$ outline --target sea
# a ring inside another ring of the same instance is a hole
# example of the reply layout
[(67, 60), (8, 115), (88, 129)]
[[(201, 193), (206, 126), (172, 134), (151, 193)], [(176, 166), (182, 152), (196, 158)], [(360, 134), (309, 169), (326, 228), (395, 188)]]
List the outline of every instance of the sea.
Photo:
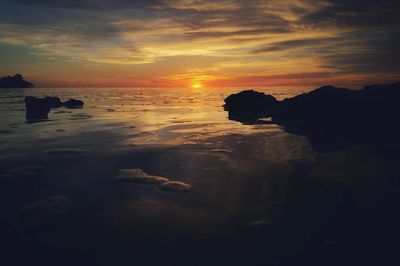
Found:
[[(399, 158), (385, 156), (365, 147), (356, 146), (323, 152), (314, 150), (306, 136), (288, 133), (278, 125), (270, 123), (248, 124), (230, 120), (223, 106), (225, 97), (248, 88), (56, 88), (0, 89), (0, 245), (2, 265), (337, 265), (357, 265), (361, 262), (376, 262), (381, 265), (393, 261), (392, 252), (399, 235), (394, 229), (398, 227), (399, 195), (397, 180), (400, 175)], [(64, 101), (72, 98), (84, 101), (84, 107), (75, 109), (57, 108), (50, 111), (49, 120), (35, 123), (26, 123), (24, 100), (26, 96), (56, 96)], [(281, 100), (311, 91), (313, 87), (284, 87), (256, 88)], [(136, 173), (136, 179), (121, 179), (121, 173)], [(165, 186), (156, 180), (169, 180), (174, 186)]]

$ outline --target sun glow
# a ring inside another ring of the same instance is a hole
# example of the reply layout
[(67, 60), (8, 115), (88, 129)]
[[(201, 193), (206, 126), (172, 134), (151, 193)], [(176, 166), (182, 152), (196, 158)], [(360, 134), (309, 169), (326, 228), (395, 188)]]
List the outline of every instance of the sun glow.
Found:
[(191, 85), (193, 89), (194, 88), (197, 89), (202, 88), (202, 84), (199, 82), (195, 82)]

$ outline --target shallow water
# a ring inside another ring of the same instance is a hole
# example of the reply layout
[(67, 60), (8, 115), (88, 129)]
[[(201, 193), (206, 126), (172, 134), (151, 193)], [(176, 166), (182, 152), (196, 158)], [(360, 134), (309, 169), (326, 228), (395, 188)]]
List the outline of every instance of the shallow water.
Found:
[[(74, 136), (91, 133), (100, 135), (104, 133), (113, 134), (121, 136), (125, 143), (136, 144), (171, 144), (192, 143), (199, 139), (233, 133), (251, 133), (261, 128), (252, 126), (244, 126), (226, 119), (227, 115), (221, 107), (226, 96), (242, 89), (163, 89), (111, 88), (37, 88), (33, 89), (0, 90), (0, 121), (2, 135), (10, 141), (7, 146), (7, 141), (3, 141), (1, 149), (13, 149), (18, 148), (16, 144), (22, 141), (37, 139), (41, 140), (68, 137), (69, 141), (73, 141)], [(69, 109), (61, 108), (52, 110), (49, 115), (50, 122), (36, 124), (25, 124), (23, 98), (28, 95), (40, 97), (45, 96), (57, 96), (64, 100), (71, 98), (82, 99), (85, 103), (84, 109)], [(264, 89), (278, 98), (286, 98), (309, 90), (309, 88), (298, 87), (300, 88), (278, 87), (280, 88)], [(88, 142), (92, 141), (94, 137), (88, 136)]]
[[(372, 258), (364, 255), (365, 260), (376, 259), (380, 261), (391, 258), (390, 245), (381, 245), (383, 250), (372, 244), (384, 241), (388, 244), (398, 236), (398, 232), (393, 230), (399, 219), (395, 214), (399, 210), (398, 183), (400, 172), (399, 160), (377, 154), (365, 147), (355, 147), (324, 153), (314, 152), (306, 137), (286, 133), (274, 124), (245, 125), (227, 119), (227, 114), (222, 107), (225, 96), (243, 89), (199, 89), (63, 88), (36, 88), (32, 89), (0, 90), (0, 205), (1, 248), (7, 255), (3, 260), (21, 265), (28, 263), (44, 265), (219, 265), (297, 265), (301, 262), (320, 266), (326, 256), (332, 258), (333, 265), (358, 259), (362, 252), (374, 250)], [(28, 95), (39, 96), (59, 96), (63, 101), (73, 97), (86, 103), (83, 109), (53, 109), (49, 115), (49, 121), (31, 124), (25, 123), (23, 98)], [(309, 91), (310, 88), (280, 88), (260, 89), (281, 99)], [(121, 170), (130, 173), (142, 173), (139, 180), (135, 177), (126, 182), (117, 179)], [(169, 190), (159, 182), (172, 181), (185, 191)], [(348, 254), (348, 249), (355, 244), (359, 247)], [(381, 231), (367, 230), (371, 227), (379, 227)]]

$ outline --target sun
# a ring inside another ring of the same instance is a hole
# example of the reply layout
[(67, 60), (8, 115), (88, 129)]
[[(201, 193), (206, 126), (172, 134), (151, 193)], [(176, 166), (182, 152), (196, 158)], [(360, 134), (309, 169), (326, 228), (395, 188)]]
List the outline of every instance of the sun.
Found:
[(202, 84), (199, 82), (195, 82), (190, 86), (193, 88), (197, 89), (202, 88)]

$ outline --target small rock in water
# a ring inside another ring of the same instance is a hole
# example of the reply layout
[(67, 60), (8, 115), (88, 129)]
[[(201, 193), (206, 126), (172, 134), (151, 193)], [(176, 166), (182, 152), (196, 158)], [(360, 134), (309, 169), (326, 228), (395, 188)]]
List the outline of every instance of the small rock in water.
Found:
[(26, 118), (28, 122), (34, 122), (48, 119), (48, 114), (52, 108), (58, 108), (64, 106), (68, 108), (76, 108), (81, 107), (85, 104), (81, 100), (71, 99), (65, 102), (61, 102), (61, 100), (57, 97), (52, 97), (48, 96), (44, 98), (40, 98), (31, 96), (28, 96), (24, 99), (26, 111)]
[(159, 186), (160, 189), (164, 191), (183, 192), (187, 192), (191, 191), (192, 186), (188, 184), (180, 181), (169, 181), (165, 183), (164, 183)]
[(83, 107), (84, 103), (83, 101), (74, 99), (70, 99), (64, 102), (63, 103), (64, 106), (68, 108), (78, 108)]
[(164, 177), (158, 176), (150, 175), (144, 172), (143, 170), (139, 169), (121, 169), (118, 174), (114, 179), (118, 181), (145, 184), (150, 184), (159, 185), (165, 183), (169, 181), (169, 179)]
[(39, 120), (47, 120), (48, 118), (48, 113), (50, 112), (52, 103), (47, 100), (44, 98), (39, 98), (31, 96), (26, 96), (24, 102), (25, 100), (26, 114), (26, 118), (28, 121)]

